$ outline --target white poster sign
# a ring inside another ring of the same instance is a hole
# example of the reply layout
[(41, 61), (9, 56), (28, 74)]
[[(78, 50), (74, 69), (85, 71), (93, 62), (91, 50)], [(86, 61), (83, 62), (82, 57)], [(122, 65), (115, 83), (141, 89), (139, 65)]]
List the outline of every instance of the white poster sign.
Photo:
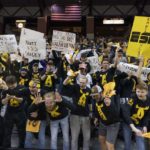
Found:
[(25, 28), (22, 28), (21, 31), (20, 39), (19, 46), (20, 51), (22, 55), (25, 55), (24, 52), (23, 46), (25, 45), (24, 41), (25, 43), (25, 39), (31, 39), (31, 38), (40, 40), (44, 39), (44, 33), (43, 33), (29, 29)]
[(100, 71), (100, 66), (99, 61), (97, 56), (91, 56), (93, 57), (88, 57), (88, 60), (90, 64), (91, 68), (90, 74), (94, 73), (98, 71)]
[(0, 35), (0, 53), (6, 52), (10, 53), (15, 52), (17, 52), (17, 43), (15, 35)]
[(43, 40), (44, 36), (44, 33), (43, 33), (29, 29), (25, 28), (22, 28), (21, 31), (20, 40), (30, 38), (42, 38)]
[(52, 44), (52, 50), (61, 51), (67, 52), (71, 50), (74, 50), (75, 49), (76, 35), (76, 34), (69, 32), (65, 32), (54, 30), (53, 29)]
[(34, 60), (38, 60), (45, 59), (46, 57), (46, 40), (44, 39), (38, 39), (40, 40), (36, 39), (24, 39), (23, 43), (24, 43), (22, 46), (24, 50), (24, 57), (29, 59), (29, 61)]
[[(137, 72), (138, 68), (138, 66), (126, 63), (120, 62), (117, 67), (117, 69), (121, 71), (122, 72), (128, 73), (131, 72), (134, 76)], [(150, 79), (150, 68), (146, 68), (144, 67), (142, 69), (141, 78), (144, 82), (145, 81)]]

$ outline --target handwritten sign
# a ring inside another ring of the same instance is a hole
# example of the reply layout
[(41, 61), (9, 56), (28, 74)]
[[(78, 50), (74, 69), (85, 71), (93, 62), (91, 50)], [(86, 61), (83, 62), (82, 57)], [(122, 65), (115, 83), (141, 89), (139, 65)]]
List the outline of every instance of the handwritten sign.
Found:
[[(138, 66), (131, 64), (120, 62), (117, 67), (117, 69), (121, 71), (122, 72), (128, 73), (131, 72), (132, 74), (136, 74), (138, 69)], [(150, 76), (149, 78), (150, 74), (150, 68), (143, 67), (142, 70), (141, 75), (141, 79), (145, 81), (148, 80), (149, 80)]]
[(15, 35), (0, 35), (0, 53), (6, 52), (10, 53), (15, 52), (17, 52), (17, 43)]
[(53, 29), (52, 44), (52, 50), (61, 51), (67, 52), (71, 50), (74, 50), (75, 49), (76, 35), (76, 34), (69, 32), (65, 32), (54, 30)]
[(24, 50), (24, 57), (29, 59), (30, 61), (33, 60), (38, 60), (45, 59), (46, 57), (46, 40), (44, 39), (24, 39), (23, 43), (24, 43), (22, 46)]

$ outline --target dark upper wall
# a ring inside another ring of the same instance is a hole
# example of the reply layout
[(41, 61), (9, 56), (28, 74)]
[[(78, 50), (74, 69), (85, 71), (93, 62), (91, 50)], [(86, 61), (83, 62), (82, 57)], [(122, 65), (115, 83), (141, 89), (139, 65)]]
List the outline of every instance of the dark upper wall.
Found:
[[(146, 1), (146, 4), (150, 4), (150, 0), (45, 0), (41, 0), (43, 4), (44, 2), (46, 5), (50, 5), (55, 3), (64, 4), (74, 4), (79, 2), (80, 1), (80, 4), (83, 5), (88, 5), (89, 3), (89, 1), (91, 1), (93, 5), (133, 5), (138, 3), (142, 4), (145, 1)], [(11, 7), (18, 6), (38, 6), (39, 4), (39, 0), (2, 0), (0, 1), (4, 8), (5, 7), (9, 7), (13, 6)]]

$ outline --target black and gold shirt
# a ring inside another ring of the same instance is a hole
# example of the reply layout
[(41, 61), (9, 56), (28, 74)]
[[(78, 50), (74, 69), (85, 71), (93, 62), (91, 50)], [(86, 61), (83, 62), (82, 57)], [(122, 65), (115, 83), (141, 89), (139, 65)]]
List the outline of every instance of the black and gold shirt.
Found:
[(68, 112), (67, 108), (62, 105), (61, 106), (61, 102), (60, 104), (56, 104), (56, 105), (52, 111), (47, 110), (49, 109), (46, 110), (50, 118), (50, 120), (57, 120), (65, 118), (68, 114)]
[[(36, 120), (40, 120), (45, 119), (45, 115), (43, 114), (47, 113), (50, 119), (51, 120), (53, 121), (62, 119), (66, 117), (67, 115), (68, 117), (68, 112), (67, 105), (69, 106), (69, 107), (71, 106), (72, 107), (69, 103), (69, 105), (67, 104), (62, 102), (58, 103), (56, 103), (56, 104), (53, 109), (54, 110), (49, 110), (45, 107), (45, 103), (41, 103), (37, 105), (33, 104), (29, 107), (28, 112), (30, 114), (32, 112), (33, 112), (37, 111), (42, 113), (38, 113), (38, 115), (36, 119)], [(29, 116), (29, 119), (34, 119), (30, 117), (30, 115), (27, 116)]]
[(24, 86), (28, 87), (29, 81), (29, 77), (27, 76), (24, 77), (20, 76), (19, 79), (18, 84)]
[(96, 79), (98, 84), (102, 87), (105, 86), (103, 85), (109, 82), (112, 82), (114, 77), (116, 68), (112, 67), (106, 71), (102, 72), (104, 71), (96, 72)]
[(124, 105), (123, 108), (123, 115), (124, 119), (128, 124), (132, 124), (132, 123), (136, 126), (141, 126), (139, 127), (147, 126), (148, 121), (149, 117), (150, 109), (150, 98), (149, 100), (148, 96), (146, 100), (142, 100), (138, 99), (138, 97), (137, 96), (133, 96), (128, 102), (128, 104)]
[(117, 96), (112, 96), (111, 98), (111, 102), (110, 106), (106, 106), (104, 102), (104, 100), (100, 100), (100, 101), (95, 103), (93, 106), (94, 117), (99, 118), (100, 121), (105, 125), (110, 125), (112, 124), (120, 121), (120, 116), (119, 118), (120, 112), (120, 106), (119, 97)]
[(40, 73), (38, 72), (34, 73), (36, 72), (32, 72), (31, 77), (32, 80), (35, 80), (40, 82)]
[(23, 98), (23, 101), (20, 101), (14, 98), (10, 99), (7, 106), (7, 110), (10, 111), (19, 111), (23, 109), (24, 109), (24, 105), (25, 99), (23, 94), (23, 90), (26, 88), (24, 86), (20, 86), (18, 85), (17, 87), (13, 89), (9, 89), (3, 92), (2, 97), (3, 100), (5, 98), (7, 94), (13, 96), (15, 96), (19, 98)]
[[(29, 106), (35, 102), (33, 101), (37, 100), (34, 98), (36, 98), (34, 94), (32, 94), (29, 88), (25, 88), (27, 89), (24, 89), (23, 94), (25, 98), (27, 106)], [(40, 89), (40, 94), (42, 98), (43, 96), (44, 95), (46, 91), (42, 89)]]
[(72, 110), (71, 113), (75, 115), (84, 116), (88, 116), (89, 114), (89, 104), (91, 104), (91, 97), (90, 95), (91, 91), (87, 86), (85, 89), (81, 89), (79, 85), (75, 84), (77, 85), (68, 85), (64, 86), (67, 90), (68, 88), (68, 91), (73, 99), (73, 102), (76, 107), (76, 110)]
[(53, 73), (44, 73), (46, 76), (45, 80), (41, 81), (42, 88), (47, 91), (54, 91), (55, 89), (55, 83), (56, 81)]

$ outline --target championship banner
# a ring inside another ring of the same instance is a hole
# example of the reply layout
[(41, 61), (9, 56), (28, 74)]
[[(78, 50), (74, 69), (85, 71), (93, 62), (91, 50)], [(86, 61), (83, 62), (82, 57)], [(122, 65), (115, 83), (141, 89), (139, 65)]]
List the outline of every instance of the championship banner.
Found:
[(128, 41), (127, 55), (130, 56), (136, 57), (138, 58), (139, 56), (143, 56), (145, 58), (150, 58), (150, 17), (135, 16), (133, 25), (132, 30), (130, 36), (129, 43)]
[(24, 57), (29, 59), (29, 61), (35, 60), (39, 60), (47, 58), (46, 57), (46, 40), (44, 39), (23, 39), (23, 43), (24, 43), (22, 46), (22, 47), (24, 50)]
[[(134, 76), (137, 72), (138, 68), (138, 66), (126, 63), (120, 62), (117, 67), (117, 69), (121, 71), (122, 72), (128, 73), (132, 73)], [(142, 67), (141, 78), (143, 81), (147, 81), (148, 80), (149, 82), (150, 78), (150, 68)]]
[(74, 50), (75, 49), (76, 35), (76, 34), (69, 32), (65, 32), (54, 30), (53, 31), (52, 41), (52, 45), (51, 49), (54, 50), (59, 51), (63, 51), (67, 53), (68, 52), (71, 50)]
[(17, 43), (15, 35), (0, 35), (0, 53), (3, 53), (6, 52), (4, 53), (9, 52), (7, 53), (17, 52)]

